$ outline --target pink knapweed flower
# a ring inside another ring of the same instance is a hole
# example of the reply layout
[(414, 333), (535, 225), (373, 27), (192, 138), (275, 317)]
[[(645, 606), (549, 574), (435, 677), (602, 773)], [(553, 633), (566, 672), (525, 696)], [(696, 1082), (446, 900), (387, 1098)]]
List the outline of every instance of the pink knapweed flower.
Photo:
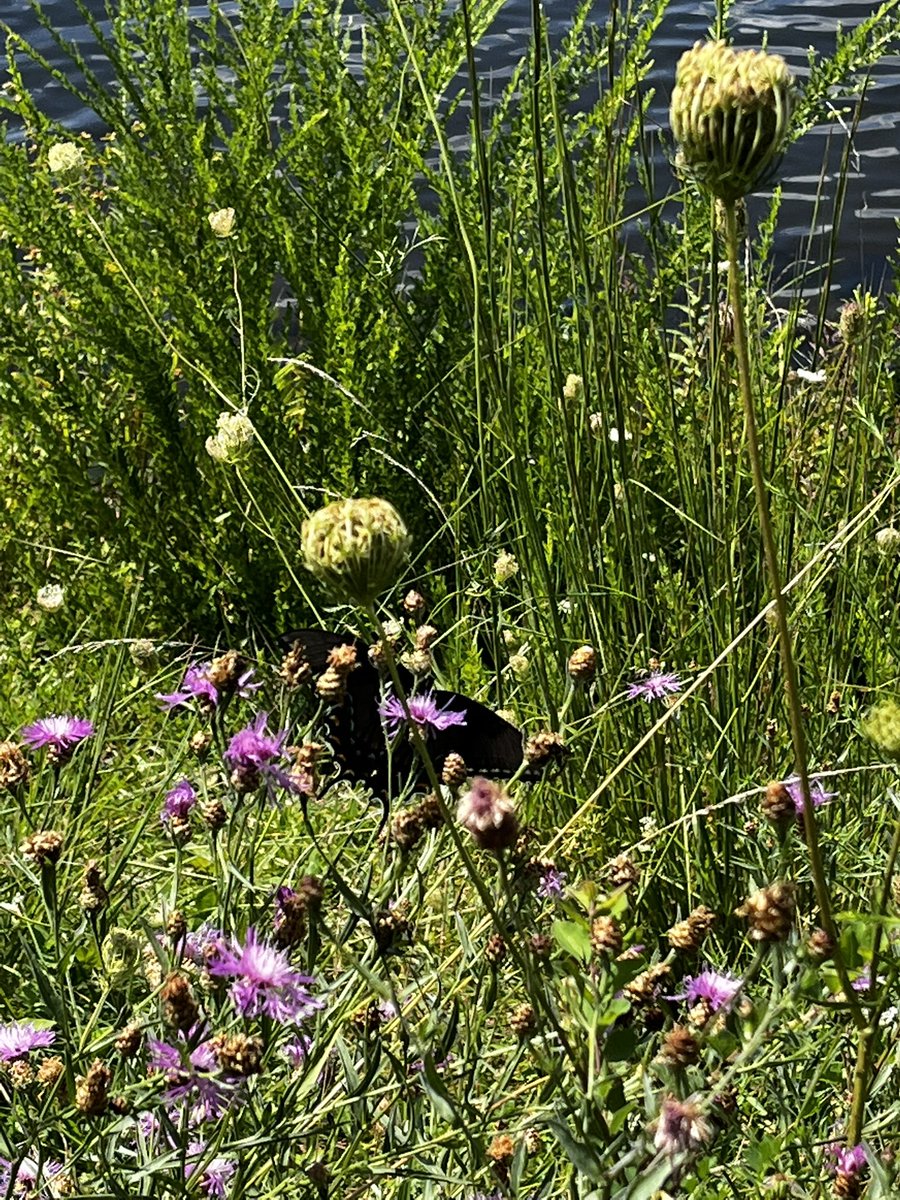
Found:
[(741, 981), (730, 974), (723, 974), (707, 968), (695, 977), (685, 977), (682, 982), (683, 992), (668, 998), (675, 1000), (687, 1000), (691, 1005), (705, 1000), (714, 1013), (731, 1004), (741, 987)]
[[(810, 776), (809, 781), (810, 796), (814, 809), (818, 809), (837, 796), (838, 792), (826, 792), (821, 780)], [(798, 816), (802, 816), (805, 808), (800, 781), (797, 776), (792, 776), (784, 781), (784, 786), (794, 804), (795, 811)]]
[(38, 1029), (30, 1022), (15, 1022), (0, 1026), (0, 1061), (9, 1062), (25, 1056), (35, 1049), (48, 1047), (54, 1043), (56, 1034), (50, 1029)]
[(242, 946), (235, 941), (223, 949), (208, 968), (211, 975), (232, 978), (231, 997), (239, 1013), (248, 1017), (265, 1015), (283, 1024), (298, 1023), (317, 1009), (323, 1007), (322, 1002), (314, 998), (308, 989), (314, 980), (296, 971), (291, 965), (286, 952), (259, 938), (255, 929), (249, 928)]
[[(197, 700), (202, 708), (216, 708), (222, 699), (222, 694), (209, 677), (212, 662), (205, 662), (188, 667), (179, 690), (168, 694), (157, 694), (156, 698), (161, 701), (164, 707), (170, 710)], [(235, 686), (236, 695), (246, 699), (262, 685), (252, 682), (255, 671), (250, 667), (239, 677)]]
[[(424, 692), (420, 695), (410, 697), (407, 701), (410, 717), (424, 738), (437, 731), (442, 731), (455, 726), (466, 726), (466, 713), (453, 710), (447, 705), (440, 707), (433, 692)], [(395, 696), (388, 696), (379, 707), (379, 713), (386, 731), (393, 739), (407, 721), (401, 700)]]
[(160, 819), (166, 824), (174, 818), (185, 819), (195, 805), (197, 798), (196, 791), (187, 779), (183, 779), (166, 794)]
[(52, 715), (38, 720), (22, 728), (21, 735), (24, 741), (34, 749), (47, 748), (49, 752), (60, 758), (67, 758), (81, 742), (93, 735), (94, 727), (90, 720), (68, 715)]
[(653, 670), (631, 683), (627, 690), (627, 699), (632, 700), (642, 699), (648, 702), (664, 699), (668, 696), (682, 690), (682, 683), (679, 676), (675, 673), (668, 673), (657, 670)]

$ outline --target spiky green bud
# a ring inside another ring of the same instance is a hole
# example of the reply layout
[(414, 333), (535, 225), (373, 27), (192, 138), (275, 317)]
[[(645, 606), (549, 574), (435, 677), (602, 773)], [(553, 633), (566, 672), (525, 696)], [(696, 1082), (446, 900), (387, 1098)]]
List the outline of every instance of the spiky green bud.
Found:
[(404, 522), (390, 503), (377, 497), (337, 501), (312, 514), (302, 525), (301, 544), (306, 568), (321, 581), (336, 598), (368, 606), (382, 592), (395, 583), (408, 555), (410, 539)]
[(793, 105), (793, 80), (783, 58), (760, 51), (736, 51), (722, 41), (697, 43), (682, 55), (677, 67), (670, 117), (674, 135), (680, 147), (675, 166), (721, 200), (731, 203), (755, 190), (776, 163), (784, 147)]
[(862, 725), (863, 734), (882, 752), (889, 757), (900, 759), (900, 703), (896, 700), (885, 700), (873, 707)]

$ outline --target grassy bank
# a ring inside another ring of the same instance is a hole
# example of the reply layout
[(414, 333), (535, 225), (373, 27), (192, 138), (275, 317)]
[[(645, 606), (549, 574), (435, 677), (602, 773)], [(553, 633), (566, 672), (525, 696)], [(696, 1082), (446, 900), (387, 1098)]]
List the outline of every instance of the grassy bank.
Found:
[[(896, 1116), (895, 769), (890, 731), (864, 736), (864, 714), (897, 691), (897, 294), (893, 287), (828, 308), (829, 258), (816, 304), (770, 286), (780, 189), (755, 197), (739, 260), (774, 547), (786, 582), (821, 861), (840, 944), (826, 945), (802, 821), (774, 610), (755, 506), (721, 212), (695, 185), (654, 171), (646, 79), (665, 2), (598, 15), (583, 5), (563, 43), (551, 46), (536, 8), (531, 46), (504, 93), (487, 104), (473, 56), (499, 5), (389, 4), (351, 19), (323, 1), (283, 10), (272, 0), (198, 12), (172, 0), (121, 0), (94, 33), (116, 73), (113, 89), (41, 18), (74, 65), (64, 82), (107, 132), (74, 138), (48, 118), (25, 86), (41, 55), (9, 36), (0, 169), (0, 429), (6, 449), (0, 560), (3, 595), (0, 788), (7, 851), (0, 897), (0, 1107), (0, 1195), (169, 1196), (573, 1197), (893, 1195)], [(275, 633), (303, 624), (375, 635), (369, 614), (323, 590), (299, 552), (303, 520), (335, 496), (387, 498), (409, 526), (411, 557), (377, 599), (401, 656), (423, 651), (438, 683), (502, 711), (528, 734), (557, 732), (570, 754), (535, 781), (511, 784), (519, 836), (497, 855), (455, 818), (469, 783), (451, 783), (441, 805), (401, 786), (387, 805), (339, 781), (320, 700), (280, 665)], [(827, 121), (853, 131), (861, 78), (897, 41), (896, 3), (886, 3), (811, 66), (790, 125), (793, 139)], [(54, 713), (90, 720), (91, 730), (30, 725)]]

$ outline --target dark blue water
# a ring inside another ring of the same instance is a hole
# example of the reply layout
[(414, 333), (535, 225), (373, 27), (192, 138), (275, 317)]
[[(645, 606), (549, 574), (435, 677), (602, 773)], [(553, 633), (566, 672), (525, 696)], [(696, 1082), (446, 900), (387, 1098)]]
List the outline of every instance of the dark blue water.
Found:
[[(861, 120), (855, 138), (843, 214), (838, 227), (838, 264), (831, 290), (846, 296), (858, 282), (877, 287), (884, 279), (896, 244), (900, 202), (897, 125), (900, 118), (900, 55), (884, 57), (872, 71)], [(834, 219), (835, 175), (846, 140), (847, 117), (836, 114), (833, 120), (810, 131), (789, 150), (782, 171), (784, 197), (776, 246), (777, 280), (787, 289), (796, 273), (794, 264), (813, 223), (817, 237), (809, 258), (810, 272), (801, 291), (812, 295), (822, 287), (816, 264), (824, 260)], [(842, 0), (829, 6), (817, 0), (744, 0), (732, 10), (733, 39), (740, 46), (758, 45), (767, 36), (769, 49), (783, 55), (800, 81), (808, 75), (808, 51), (824, 56), (832, 53), (839, 24), (847, 31), (869, 16), (875, 6), (867, 0)], [(654, 44), (650, 82), (657, 94), (650, 118), (664, 128), (675, 63), (683, 49), (707, 35), (715, 15), (715, 4), (673, 0)], [(488, 88), (500, 92), (528, 44), (530, 33), (530, 0), (509, 0), (480, 48), (478, 62)], [(40, 70), (29, 68), (26, 80), (38, 91), (42, 108), (71, 130), (100, 131), (95, 114), (81, 109), (65, 88)], [(111, 77), (89, 31), (70, 0), (44, 0), (44, 10), (59, 30), (79, 44), (91, 67), (103, 80)], [(54, 64), (66, 68), (48, 34), (37, 25), (25, 0), (0, 0), (0, 19), (28, 39)], [(554, 38), (563, 35), (575, 0), (554, 0), (546, 5)], [(670, 186), (670, 174), (660, 153), (657, 185), (662, 195)], [(104, 10), (103, 0), (86, 0), (89, 11), (101, 20)], [(223, 5), (226, 12), (238, 13), (239, 3)], [(598, 20), (605, 17), (603, 0), (598, 1)], [(838, 100), (837, 108), (849, 108), (853, 101)]]

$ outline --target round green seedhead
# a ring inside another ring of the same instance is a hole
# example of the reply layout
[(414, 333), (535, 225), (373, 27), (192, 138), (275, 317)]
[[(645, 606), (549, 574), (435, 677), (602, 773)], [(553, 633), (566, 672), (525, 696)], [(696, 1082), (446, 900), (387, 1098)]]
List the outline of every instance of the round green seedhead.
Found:
[(862, 730), (865, 735), (882, 753), (891, 758), (900, 759), (900, 703), (895, 700), (885, 700), (872, 708), (862, 725)]
[(722, 41), (698, 43), (684, 53), (678, 63), (670, 115), (673, 132), (679, 146), (676, 167), (714, 195), (729, 204), (755, 190), (775, 166), (783, 150), (793, 106), (793, 79), (783, 58), (760, 51), (736, 51)]
[(404, 522), (390, 503), (377, 497), (337, 501), (315, 512), (303, 524), (300, 538), (306, 568), (321, 581), (336, 598), (365, 606), (371, 604), (377, 596), (395, 583), (408, 556), (410, 539)]

